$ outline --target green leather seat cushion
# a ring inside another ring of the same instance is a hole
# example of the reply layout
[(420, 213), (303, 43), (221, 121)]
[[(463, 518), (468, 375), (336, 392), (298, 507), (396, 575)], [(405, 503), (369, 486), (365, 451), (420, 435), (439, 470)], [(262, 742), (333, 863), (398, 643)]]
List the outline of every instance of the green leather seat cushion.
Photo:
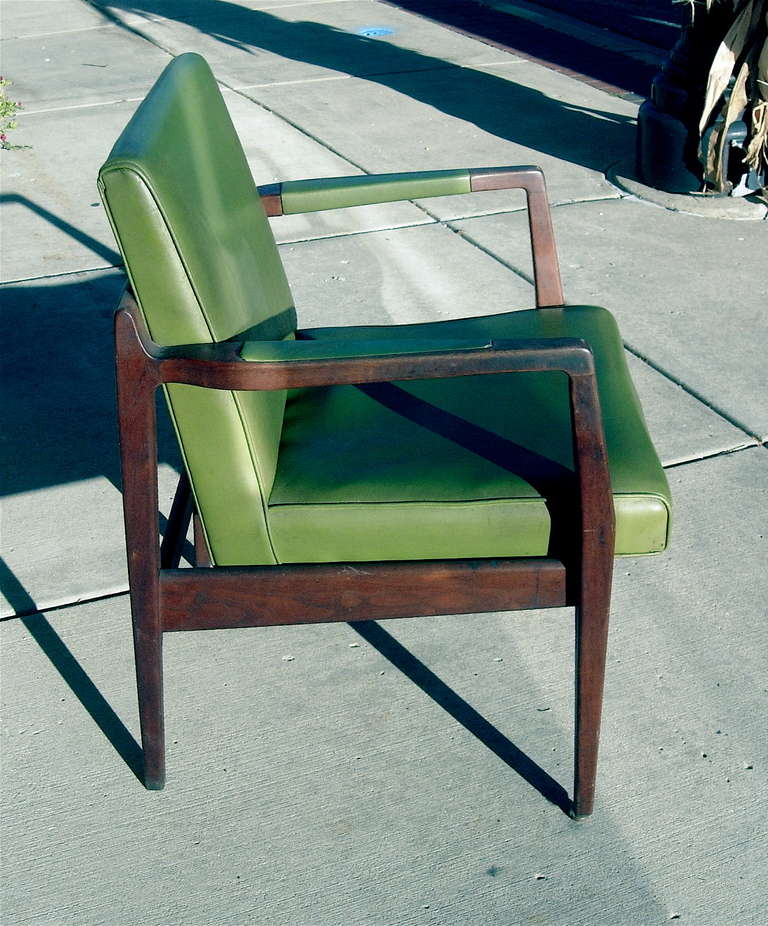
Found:
[[(553, 511), (556, 531), (571, 531), (578, 522), (566, 374), (554, 372), (458, 377), (453, 379), (299, 390), (289, 393), (267, 517), (273, 548), (279, 562), (315, 562), (546, 555), (550, 549)], [(595, 354), (617, 521), (617, 554), (660, 553), (666, 546), (669, 529), (670, 496), (665, 476), (651, 443), (627, 366), (620, 337), (612, 316), (604, 309), (587, 306), (526, 311), (426, 324), (313, 329), (300, 335), (327, 342), (416, 340), (578, 337), (588, 340)]]

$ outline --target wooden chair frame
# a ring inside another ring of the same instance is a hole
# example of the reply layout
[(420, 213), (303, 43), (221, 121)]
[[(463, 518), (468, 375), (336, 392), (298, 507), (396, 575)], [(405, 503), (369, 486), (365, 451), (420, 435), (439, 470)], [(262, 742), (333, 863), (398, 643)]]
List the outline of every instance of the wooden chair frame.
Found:
[[(164, 348), (152, 342), (131, 291), (127, 289), (115, 316), (117, 387), (125, 524), (145, 781), (147, 789), (161, 789), (165, 783), (162, 647), (164, 633), (188, 630), (342, 621), (575, 606), (576, 636), (575, 778), (571, 815), (579, 819), (593, 810), (614, 546), (614, 511), (593, 358), (588, 343), (576, 338), (496, 341), (489, 348), (334, 359), (247, 363), (239, 356), (243, 344), (235, 341)], [(562, 371), (568, 378), (580, 522), (574, 547), (561, 557), (228, 567), (212, 567), (185, 474), (181, 477), (161, 545), (158, 527), (156, 389), (166, 383), (182, 383), (222, 390), (273, 390), (531, 371)], [(522, 188), (527, 192), (538, 307), (563, 304), (553, 235), (541, 172), (532, 168), (472, 172), (472, 190)], [(195, 567), (178, 568), (191, 517), (195, 518)], [(268, 214), (280, 214), (280, 189), (273, 186), (260, 189)]]

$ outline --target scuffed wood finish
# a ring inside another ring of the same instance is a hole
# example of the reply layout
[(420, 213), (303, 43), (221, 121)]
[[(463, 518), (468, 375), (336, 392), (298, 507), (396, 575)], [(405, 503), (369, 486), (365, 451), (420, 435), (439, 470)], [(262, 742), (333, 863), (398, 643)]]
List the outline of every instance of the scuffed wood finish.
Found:
[(470, 184), (472, 192), (508, 189), (524, 189), (526, 193), (537, 307), (557, 307), (565, 304), (554, 233), (544, 177), (540, 168), (533, 166), (521, 166), (513, 168), (500, 167), (481, 170), (470, 169)]
[(197, 567), (210, 567), (212, 563), (199, 512), (195, 511), (193, 517), (193, 532), (195, 556), (195, 562)]
[(322, 564), (254, 567), (217, 567), (207, 577), (192, 569), (164, 570), (161, 576), (161, 606), (163, 630), (173, 631), (345, 621), (557, 607), (566, 605), (565, 567), (558, 560), (535, 559), (470, 560), (385, 563)]

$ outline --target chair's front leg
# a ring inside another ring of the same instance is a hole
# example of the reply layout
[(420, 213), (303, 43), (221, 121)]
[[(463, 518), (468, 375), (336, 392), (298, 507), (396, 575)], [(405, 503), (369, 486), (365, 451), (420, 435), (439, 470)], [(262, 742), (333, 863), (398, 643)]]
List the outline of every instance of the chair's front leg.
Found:
[(594, 589), (591, 595), (576, 607), (576, 669), (575, 757), (574, 794), (572, 812), (573, 818), (582, 818), (590, 815), (593, 811), (601, 720), (610, 606), (610, 579), (608, 587)]
[(570, 377), (575, 459), (579, 485), (581, 525), (577, 556), (579, 580), (576, 606), (575, 731), (575, 765), (572, 816), (579, 818), (589, 816), (593, 810), (604, 683), (614, 549), (615, 520), (609, 472), (595, 376), (591, 374)]
[(116, 315), (115, 328), (117, 363), (117, 401), (120, 434), (124, 514), (141, 734), (144, 759), (144, 784), (150, 790), (162, 789), (165, 782), (165, 756), (163, 702), (162, 637), (159, 588), (160, 550), (158, 523), (157, 450), (155, 399), (156, 378), (141, 349), (133, 322), (127, 313), (121, 310)]

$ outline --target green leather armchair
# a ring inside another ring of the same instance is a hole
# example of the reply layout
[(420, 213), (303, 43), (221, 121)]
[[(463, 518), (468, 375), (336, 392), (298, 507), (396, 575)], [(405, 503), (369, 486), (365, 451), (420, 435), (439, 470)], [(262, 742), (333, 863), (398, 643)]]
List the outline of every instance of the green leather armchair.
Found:
[[(162, 690), (163, 633), (187, 630), (571, 606), (576, 614), (575, 818), (590, 814), (593, 805), (613, 555), (656, 553), (666, 548), (671, 498), (626, 367), (621, 339), (610, 313), (595, 306), (564, 306), (543, 175), (534, 167), (441, 171), (300, 181), (256, 187), (214, 77), (202, 57), (187, 53), (173, 60), (125, 128), (99, 174), (99, 188), (129, 275), (129, 285), (116, 315), (117, 382), (126, 534), (146, 787), (163, 788), (165, 777)], [(528, 200), (537, 308), (483, 317), (407, 325), (301, 329), (267, 216), (504, 188), (524, 188)], [(183, 455), (184, 470), (161, 544), (158, 532), (154, 392), (162, 387)], [(190, 520), (194, 520), (195, 566), (179, 567)]]

